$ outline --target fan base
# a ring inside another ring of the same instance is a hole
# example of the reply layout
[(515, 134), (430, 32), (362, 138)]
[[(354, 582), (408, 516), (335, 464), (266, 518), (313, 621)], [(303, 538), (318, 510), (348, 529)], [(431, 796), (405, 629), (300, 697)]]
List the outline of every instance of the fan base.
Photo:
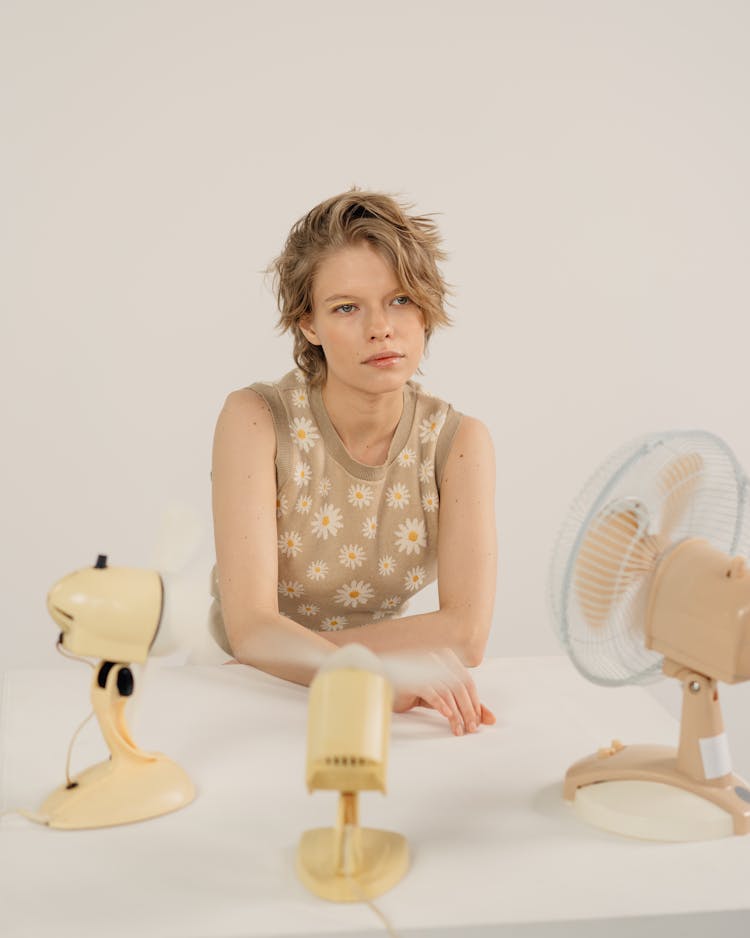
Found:
[(182, 768), (162, 754), (150, 753), (139, 761), (131, 760), (120, 761), (110, 760), (91, 766), (74, 779), (74, 787), (63, 786), (52, 793), (41, 807), (39, 813), (47, 818), (48, 826), (59, 829), (88, 829), (106, 827), (135, 822), (172, 812), (190, 803), (195, 798), (195, 791), (191, 781)]
[(732, 816), (714, 804), (695, 794), (666, 784), (646, 781), (609, 781), (578, 788), (574, 800), (574, 809), (577, 816), (587, 823), (604, 830), (626, 836), (642, 839), (669, 842), (705, 841), (727, 837), (734, 833)]
[(585, 820), (596, 826), (631, 836), (654, 840), (677, 841), (703, 840), (750, 833), (750, 791), (741, 777), (731, 774), (712, 781), (702, 782), (692, 778), (677, 768), (677, 752), (674, 748), (649, 745), (622, 746), (618, 743), (571, 766), (565, 777), (564, 798), (575, 801), (576, 812)]
[(357, 902), (378, 897), (398, 883), (407, 871), (409, 863), (408, 845), (405, 838), (397, 833), (366, 828), (357, 830), (361, 839), (361, 860), (351, 874), (345, 875), (337, 872), (335, 859), (337, 831), (333, 828), (318, 828), (303, 833), (297, 852), (297, 872), (303, 884), (315, 895), (333, 902)]

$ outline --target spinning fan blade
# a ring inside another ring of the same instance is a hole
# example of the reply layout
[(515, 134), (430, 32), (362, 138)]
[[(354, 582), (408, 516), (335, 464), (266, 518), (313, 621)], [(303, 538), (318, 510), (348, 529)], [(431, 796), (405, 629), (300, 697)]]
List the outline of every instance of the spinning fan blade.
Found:
[(172, 503), (162, 511), (159, 525), (152, 552), (154, 566), (160, 573), (164, 588), (163, 606), (159, 629), (150, 651), (151, 656), (164, 657), (177, 654), (189, 655), (202, 640), (210, 601), (206, 587), (204, 566), (194, 563), (199, 555), (205, 536), (205, 526), (196, 512), (186, 504)]
[(623, 499), (603, 509), (591, 525), (578, 553), (574, 573), (575, 590), (583, 615), (592, 627), (601, 628), (606, 624), (612, 609), (636, 582), (653, 569), (654, 561), (665, 545), (663, 537), (645, 534), (648, 516), (645, 506), (635, 499)]
[(584, 616), (590, 625), (599, 628), (604, 626), (614, 606), (638, 580), (653, 569), (657, 558), (669, 544), (671, 534), (678, 526), (703, 478), (704, 461), (697, 452), (677, 457), (661, 470), (657, 479), (657, 487), (664, 504), (662, 515), (662, 531), (658, 534), (646, 534), (648, 514), (644, 504), (634, 499), (623, 499), (605, 508), (591, 526), (582, 544), (575, 567), (575, 588)]
[(421, 694), (424, 689), (437, 686), (455, 690), (462, 684), (461, 676), (454, 671), (454, 664), (443, 649), (422, 652), (384, 653), (379, 656), (384, 675), (390, 682), (396, 692), (409, 691)]
[[(439, 699), (447, 691), (458, 691), (465, 686), (466, 673), (458, 658), (447, 648), (436, 648), (397, 652), (366, 652), (372, 667), (366, 668), (385, 677), (396, 695), (403, 694), (421, 698), (439, 709)], [(333, 651), (322, 635), (309, 636), (313, 640), (299, 642), (287, 629), (267, 628), (264, 633), (261, 652), (256, 645), (252, 658), (252, 666), (272, 674), (283, 674), (291, 680), (307, 683), (319, 672), (325, 671), (333, 662), (338, 664), (347, 649), (361, 647), (353, 642)], [(213, 641), (215, 652), (210, 663), (236, 664), (242, 663), (231, 657), (231, 650), (219, 655), (219, 646)], [(296, 672), (297, 676), (289, 676), (290, 671)]]
[(658, 475), (657, 486), (664, 501), (664, 508), (662, 514), (662, 534), (669, 538), (683, 518), (691, 500), (704, 481), (704, 460), (699, 453), (690, 453), (672, 460)]

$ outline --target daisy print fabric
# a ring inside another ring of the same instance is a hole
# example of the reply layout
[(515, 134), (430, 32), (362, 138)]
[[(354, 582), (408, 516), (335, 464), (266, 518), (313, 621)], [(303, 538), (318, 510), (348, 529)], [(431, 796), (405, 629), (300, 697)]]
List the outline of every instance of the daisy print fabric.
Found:
[(426, 527), (424, 521), (418, 518), (408, 519), (396, 529), (395, 545), (400, 552), (420, 554), (427, 545), (427, 540)]
[(349, 503), (358, 508), (362, 508), (369, 507), (373, 500), (373, 491), (371, 486), (363, 483), (350, 485), (348, 493), (348, 499)]
[(316, 443), (319, 439), (319, 435), (317, 430), (311, 422), (311, 421), (304, 417), (295, 417), (289, 425), (292, 438), (302, 452), (307, 453)]
[(386, 490), (386, 502), (388, 507), (396, 509), (402, 509), (409, 505), (411, 495), (405, 484), (401, 482), (397, 482)]
[(292, 476), (297, 485), (301, 487), (309, 484), (312, 476), (312, 472), (309, 463), (303, 461), (296, 463), (292, 471)]
[(376, 467), (359, 464), (346, 452), (325, 411), (320, 390), (309, 386), (296, 370), (276, 384), (252, 385), (270, 407), (276, 429), (278, 602), (281, 613), (308, 628), (322, 632), (348, 629), (400, 615), (406, 601), (436, 578), (439, 507), (438, 444), (448, 421), (454, 433), (459, 418), (448, 405), (411, 384), (405, 389), (403, 412), (385, 465)]

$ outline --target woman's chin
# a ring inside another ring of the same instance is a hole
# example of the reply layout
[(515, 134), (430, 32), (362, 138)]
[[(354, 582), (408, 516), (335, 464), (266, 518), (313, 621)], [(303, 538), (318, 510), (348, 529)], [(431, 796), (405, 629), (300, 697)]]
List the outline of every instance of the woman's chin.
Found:
[(402, 389), (406, 383), (410, 380), (416, 371), (409, 366), (405, 367), (373, 367), (366, 365), (360, 365), (360, 370), (347, 373), (339, 373), (329, 370), (327, 384), (330, 391), (335, 387), (366, 392), (385, 393)]

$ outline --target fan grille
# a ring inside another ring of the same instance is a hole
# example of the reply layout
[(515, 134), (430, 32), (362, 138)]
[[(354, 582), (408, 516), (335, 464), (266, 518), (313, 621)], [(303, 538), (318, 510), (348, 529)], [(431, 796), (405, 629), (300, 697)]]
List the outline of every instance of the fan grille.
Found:
[(642, 630), (654, 568), (635, 577), (624, 570), (616, 571), (617, 594), (601, 624), (594, 627), (582, 608), (580, 591), (575, 588), (575, 573), (583, 542), (603, 512), (623, 504), (637, 505), (647, 535), (660, 535), (667, 524), (668, 502), (660, 481), (677, 460), (691, 459), (701, 467), (679, 517), (669, 519), (668, 541), (672, 544), (689, 537), (701, 537), (728, 554), (748, 554), (748, 482), (732, 451), (720, 438), (701, 430), (644, 435), (617, 450), (592, 476), (573, 503), (557, 538), (550, 567), (549, 594), (552, 616), (561, 641), (577, 669), (591, 681), (605, 685), (652, 682), (660, 676), (662, 656), (645, 648)]

